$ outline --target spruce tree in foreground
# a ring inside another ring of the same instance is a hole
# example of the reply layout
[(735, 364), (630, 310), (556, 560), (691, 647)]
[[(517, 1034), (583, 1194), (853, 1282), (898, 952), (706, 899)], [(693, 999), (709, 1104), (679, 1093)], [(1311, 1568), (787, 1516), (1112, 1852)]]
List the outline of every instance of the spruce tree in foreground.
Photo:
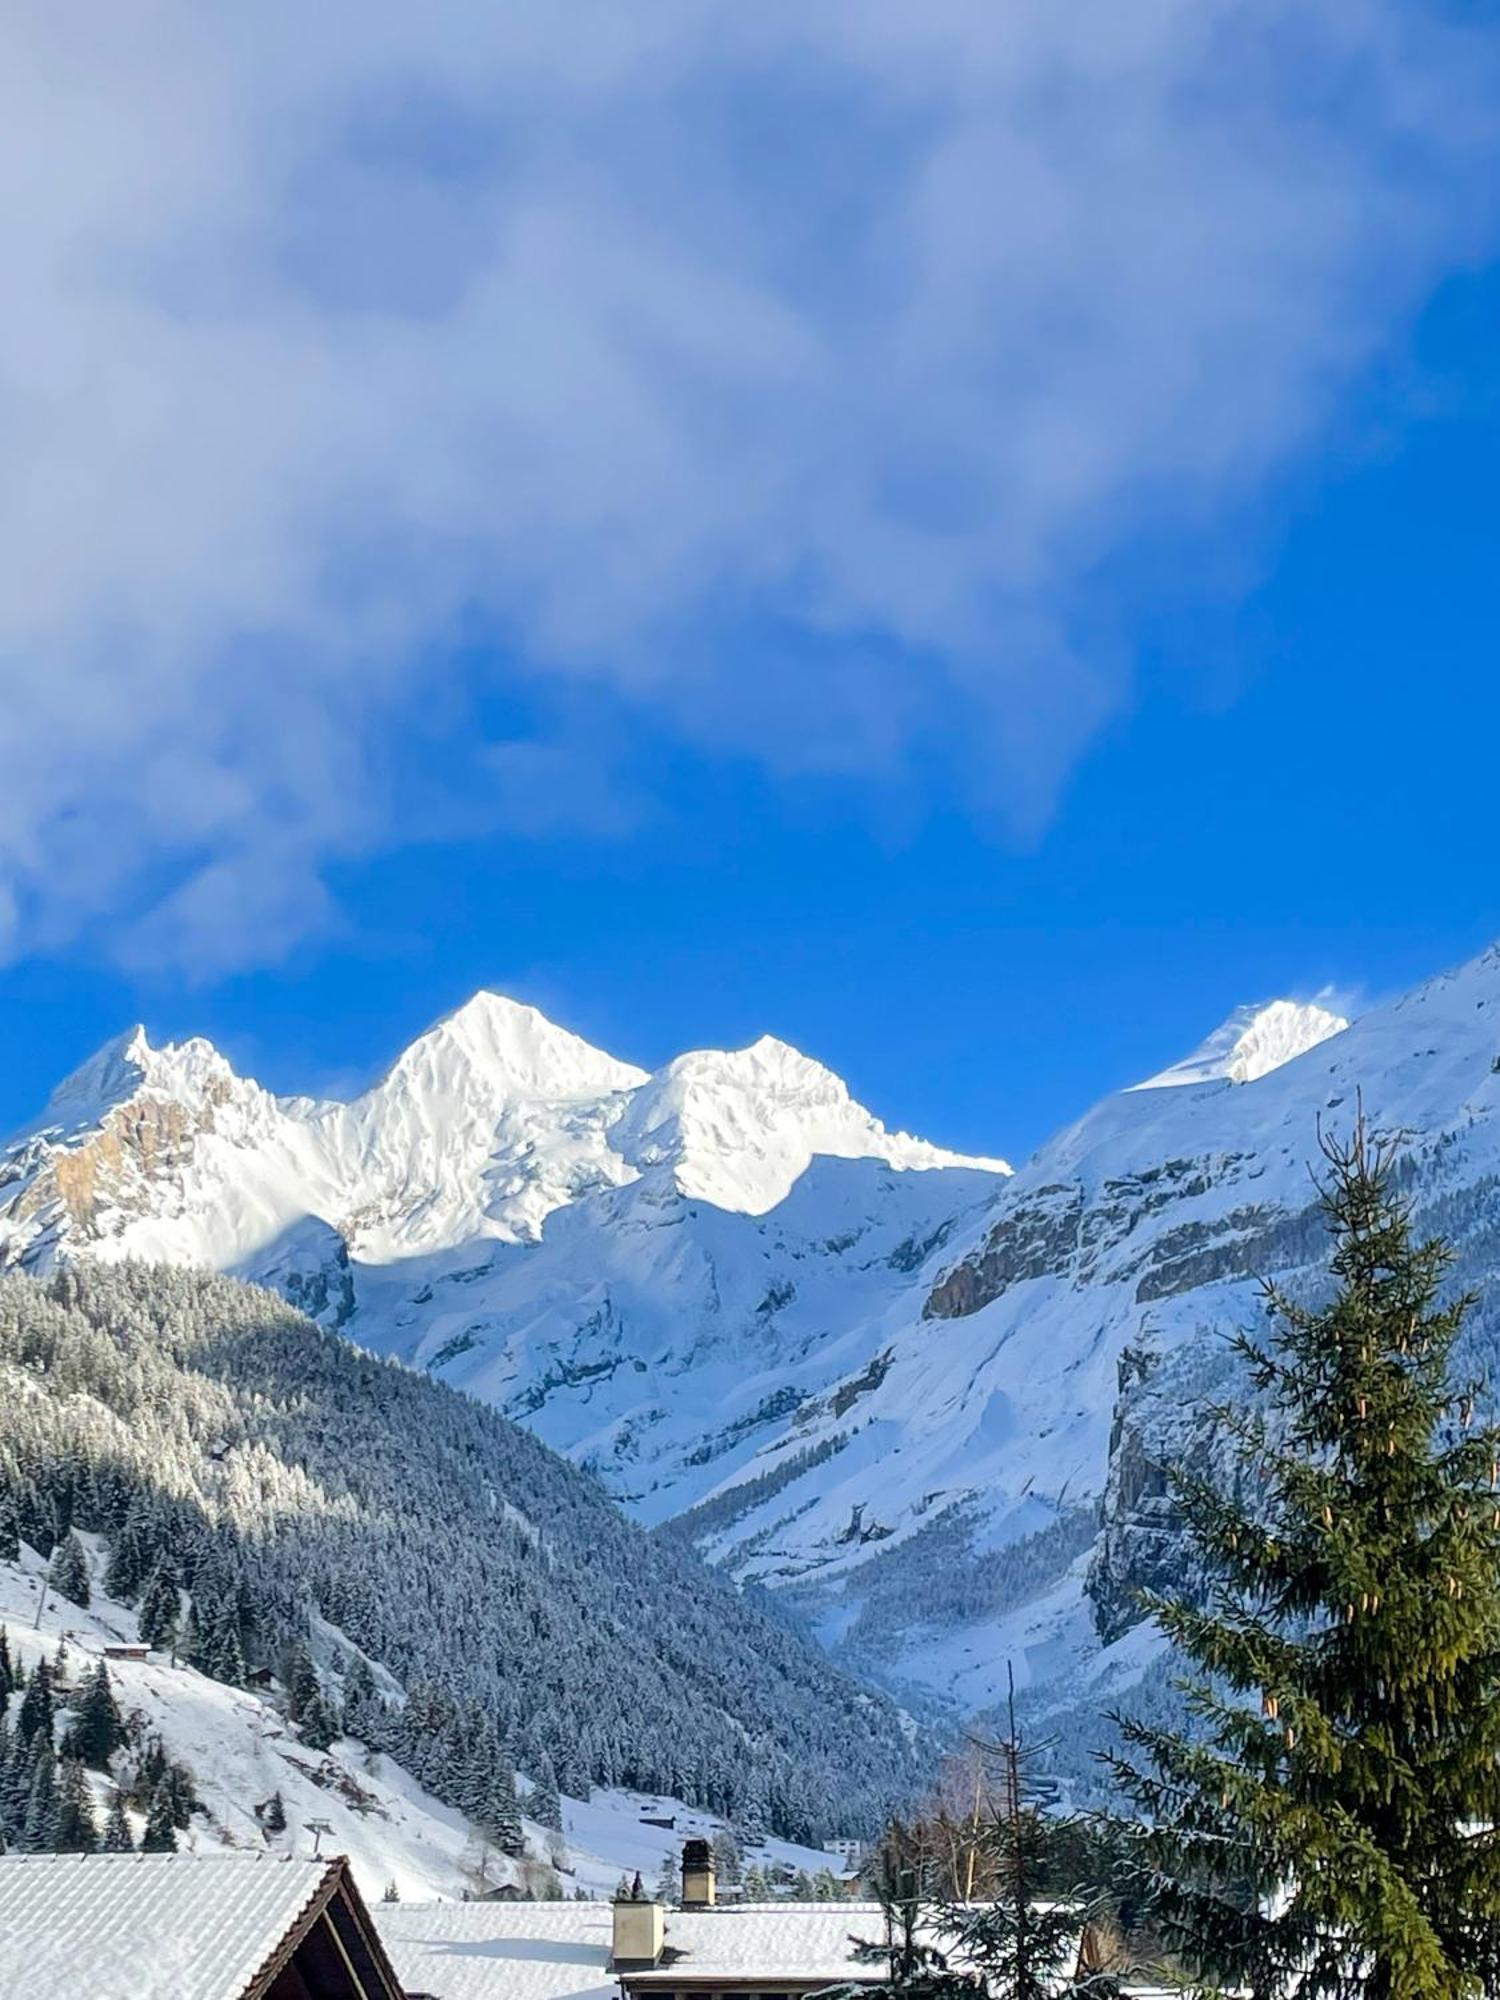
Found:
[(1453, 2000), (1500, 1990), (1500, 1428), (1473, 1425), (1474, 1391), (1450, 1382), (1450, 1359), (1469, 1300), (1438, 1300), (1449, 1253), (1440, 1242), (1416, 1242), (1392, 1176), (1392, 1148), (1372, 1142), (1361, 1122), (1347, 1146), (1324, 1141), (1334, 1296), (1315, 1310), (1267, 1290), (1278, 1332), (1269, 1346), (1243, 1336), (1235, 1343), (1268, 1407), (1267, 1417), (1218, 1413), (1236, 1439), (1247, 1503), (1187, 1475), (1175, 1481), (1193, 1550), (1213, 1584), (1206, 1603), (1156, 1603), (1160, 1624), (1203, 1675), (1187, 1687), (1196, 1735), (1123, 1724), (1135, 1754), (1113, 1762), (1122, 1785), (1154, 1824), (1140, 1838), (1157, 1879), (1159, 1920), (1206, 1993), (1227, 1985), (1260, 2000)]

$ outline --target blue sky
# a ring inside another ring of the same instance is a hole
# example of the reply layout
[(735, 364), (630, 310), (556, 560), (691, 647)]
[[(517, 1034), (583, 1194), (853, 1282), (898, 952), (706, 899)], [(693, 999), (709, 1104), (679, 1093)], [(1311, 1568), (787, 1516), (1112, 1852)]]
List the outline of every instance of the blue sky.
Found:
[(20, 384), (0, 572), (0, 843), (2, 1123), (28, 1115), (60, 1072), (137, 1016), (162, 1037), (202, 1031), (274, 1088), (348, 1089), (480, 983), (511, 991), (637, 1062), (774, 1031), (831, 1063), (881, 1116), (950, 1144), (1018, 1155), (1096, 1096), (1177, 1056), (1239, 1001), (1283, 992), (1377, 998), (1500, 934), (1494, 838), (1497, 410), (1494, 17), (1332, 0), (1291, 8), (1110, 11), (834, 9), (813, 29), (774, 7), (727, 41), (685, 3), (558, 37), (549, 14), (442, 6), (418, 42), (395, 7), (320, 28), (289, 65), (295, 17), (272, 6), (212, 23), (165, 5), (127, 48), (103, 9), (85, 62), (40, 8), (11, 25), (10, 188), (65, 158), (11, 229), (25, 308), (0, 335), (0, 400)]

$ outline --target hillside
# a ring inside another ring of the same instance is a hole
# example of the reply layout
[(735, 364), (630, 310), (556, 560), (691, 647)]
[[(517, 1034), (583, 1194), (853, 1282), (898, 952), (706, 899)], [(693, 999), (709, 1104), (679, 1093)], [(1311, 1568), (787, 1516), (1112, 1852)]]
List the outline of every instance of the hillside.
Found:
[[(687, 1833), (716, 1834), (724, 1822), (663, 1796), (599, 1789), (586, 1800), (560, 1796), (560, 1828), (523, 1818), (524, 1854), (502, 1853), (491, 1833), (430, 1793), (393, 1758), (346, 1734), (319, 1748), (304, 1741), (279, 1686), (233, 1687), (209, 1677), (162, 1649), (143, 1660), (111, 1658), (105, 1664), (129, 1740), (88, 1780), (96, 1822), (102, 1827), (118, 1790), (129, 1796), (146, 1748), (154, 1742), (189, 1776), (196, 1800), (176, 1835), (183, 1850), (245, 1849), (304, 1854), (313, 1850), (312, 1821), (324, 1822), (323, 1851), (347, 1854), (367, 1901), (394, 1891), (404, 1900), (453, 1899), (513, 1884), (533, 1895), (609, 1896), (622, 1872), (640, 1870), (649, 1882)], [(99, 1538), (84, 1536), (92, 1594), (86, 1610), (51, 1591), (37, 1603), (44, 1565), (31, 1549), (0, 1565), (0, 1627), (11, 1663), (30, 1675), (43, 1660), (60, 1674), (56, 1736), (64, 1743), (73, 1703), (109, 1647), (139, 1639), (137, 1613), (102, 1590), (108, 1550)], [(762, 1869), (816, 1871), (834, 1857), (769, 1837), (749, 1854)], [(324, 1660), (352, 1650), (326, 1626), (319, 1627)], [(130, 1803), (125, 1820), (137, 1842), (145, 1831), (145, 1812)], [(274, 1796), (286, 1824), (277, 1827), (267, 1809)]]
[(160, 1563), (187, 1595), (193, 1662), (230, 1683), (258, 1664), (279, 1669), (290, 1647), (307, 1642), (335, 1678), (330, 1693), (349, 1732), (392, 1756), (441, 1801), (469, 1809), (506, 1784), (510, 1765), (584, 1799), (593, 1785), (659, 1792), (797, 1837), (868, 1826), (917, 1777), (922, 1757), (895, 1708), (857, 1688), (720, 1578), (625, 1521), (592, 1481), (489, 1409), (316, 1328), (271, 1293), (223, 1278), (173, 1269), (83, 1264), (43, 1280), (13, 1275), (0, 1283), (0, 1491), (12, 1500), (24, 1541), (45, 1552), (70, 1523), (111, 1543), (110, 1586), (118, 1597), (139, 1594)]

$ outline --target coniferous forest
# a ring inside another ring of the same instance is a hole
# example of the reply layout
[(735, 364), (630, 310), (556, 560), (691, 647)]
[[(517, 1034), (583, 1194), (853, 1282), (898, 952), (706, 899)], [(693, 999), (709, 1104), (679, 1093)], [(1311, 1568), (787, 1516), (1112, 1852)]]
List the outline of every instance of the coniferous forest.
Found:
[[(925, 1758), (889, 1702), (858, 1687), (688, 1554), (628, 1524), (591, 1479), (488, 1408), (321, 1331), (273, 1294), (231, 1279), (166, 1268), (88, 1264), (40, 1280), (15, 1274), (0, 1282), (0, 1526), (52, 1557), (54, 1585), (66, 1583), (71, 1530), (99, 1532), (109, 1544), (108, 1590), (138, 1605), (144, 1634), (231, 1683), (259, 1665), (292, 1672), (291, 1706), (306, 1741), (345, 1729), (395, 1757), (444, 1800), (501, 1826), (515, 1819), (514, 1770), (546, 1774), (573, 1796), (601, 1784), (660, 1791), (800, 1839), (871, 1825), (917, 1784)], [(396, 1679), (402, 1700), (355, 1656), (339, 1687), (340, 1715), (312, 1680), (298, 1703), (296, 1660), (319, 1618)]]

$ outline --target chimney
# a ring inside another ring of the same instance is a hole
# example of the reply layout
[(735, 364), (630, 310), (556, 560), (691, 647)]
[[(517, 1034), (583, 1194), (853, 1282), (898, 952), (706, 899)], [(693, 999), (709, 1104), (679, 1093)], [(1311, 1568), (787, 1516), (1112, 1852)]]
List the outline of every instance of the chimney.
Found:
[(692, 1838), (684, 1842), (682, 1857), (682, 1906), (684, 1910), (714, 1907), (716, 1899), (716, 1877), (712, 1847), (708, 1839)]
[(660, 1962), (665, 1940), (665, 1914), (662, 1905), (646, 1897), (637, 1871), (629, 1898), (619, 1897), (613, 1903), (611, 1970), (617, 1971), (640, 1971), (654, 1968)]

